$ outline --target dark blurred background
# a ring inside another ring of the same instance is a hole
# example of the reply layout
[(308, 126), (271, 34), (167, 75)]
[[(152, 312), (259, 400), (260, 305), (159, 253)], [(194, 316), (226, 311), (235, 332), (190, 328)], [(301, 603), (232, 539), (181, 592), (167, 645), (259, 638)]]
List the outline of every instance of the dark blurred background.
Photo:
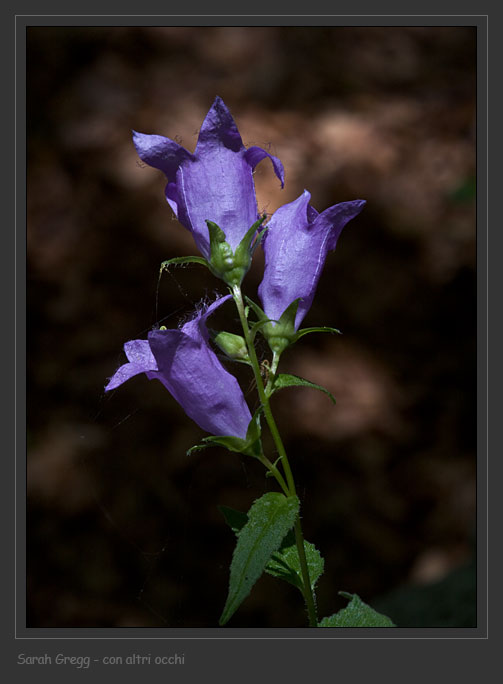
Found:
[[(192, 151), (202, 119), (218, 94), (232, 111), (245, 144), (265, 146), (285, 163), (286, 185), (282, 192), (267, 160), (255, 173), (259, 209), (270, 213), (308, 188), (319, 212), (338, 201), (365, 198), (367, 208), (345, 229), (326, 266), (306, 324), (340, 327), (344, 336), (309, 335), (283, 355), (282, 369), (324, 385), (338, 398), (335, 409), (324, 395), (308, 389), (284, 390), (273, 403), (299, 487), (306, 538), (317, 545), (327, 564), (317, 592), (320, 618), (346, 605), (338, 590), (354, 592), (404, 626), (476, 626), (474, 560), (476, 404), (475, 143), (476, 31), (469, 27), (155, 27), (68, 28), (32, 27), (27, 30), (28, 160), (28, 336), (27, 627), (214, 627), (225, 602), (234, 538), (216, 507), (221, 504), (243, 510), (272, 485), (258, 464), (216, 448), (186, 456), (186, 450), (204, 436), (160, 384), (139, 376), (106, 397), (102, 387), (123, 360), (122, 343), (145, 335), (158, 322), (174, 327), (203, 296), (224, 291), (222, 284), (198, 266), (176, 270), (157, 281), (161, 260), (196, 252), (190, 233), (178, 224), (164, 198), (164, 175), (138, 162), (130, 129), (170, 136)], [(294, 588), (265, 575), (228, 626), (295, 627), (306, 625), (302, 601)], [(259, 254), (245, 282), (245, 291), (255, 299), (263, 265)], [(213, 327), (236, 325), (231, 305), (213, 319)], [(238, 370), (244, 392), (250, 391), (250, 376)]]

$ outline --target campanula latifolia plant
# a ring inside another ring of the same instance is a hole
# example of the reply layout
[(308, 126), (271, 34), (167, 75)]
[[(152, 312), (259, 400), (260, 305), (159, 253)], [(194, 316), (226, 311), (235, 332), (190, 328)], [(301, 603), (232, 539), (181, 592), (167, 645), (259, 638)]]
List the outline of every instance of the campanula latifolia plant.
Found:
[[(280, 160), (259, 147), (245, 147), (233, 118), (221, 98), (217, 97), (205, 118), (193, 154), (168, 137), (134, 132), (133, 140), (141, 160), (163, 172), (168, 180), (165, 190), (166, 199), (181, 224), (191, 232), (200, 255), (170, 259), (161, 264), (161, 272), (171, 266), (191, 262), (203, 265), (225, 284), (228, 294), (218, 297), (213, 303), (198, 308), (191, 319), (177, 329), (153, 329), (146, 339), (132, 340), (123, 346), (128, 361), (117, 370), (104, 389), (109, 392), (139, 373), (161, 382), (186, 413), (208, 435), (188, 453), (215, 445), (260, 461), (280, 491), (268, 491), (255, 500), (247, 514), (221, 505), (221, 513), (237, 539), (230, 567), (229, 590), (219, 624), (226, 625), (264, 571), (295, 586), (303, 596), (309, 627), (394, 626), (390, 619), (374, 611), (355, 594), (340, 593), (351, 601), (343, 610), (319, 620), (315, 590), (325, 564), (316, 546), (304, 539), (301, 525), (300, 506), (293, 471), (269, 403), (272, 395), (282, 388), (302, 386), (322, 391), (335, 401), (326, 389), (303, 378), (278, 371), (282, 353), (309, 332), (338, 333), (334, 327), (299, 327), (311, 306), (327, 255), (334, 250), (343, 227), (360, 213), (366, 203), (363, 199), (339, 203), (319, 213), (310, 204), (310, 193), (305, 190), (297, 199), (279, 208), (268, 221), (258, 213), (253, 174), (256, 164), (268, 158), (283, 188), (285, 171)], [(237, 380), (221, 363), (222, 352), (227, 361), (247, 364), (257, 387), (258, 409), (252, 414)], [(258, 245), (265, 251), (265, 269), (258, 293), (260, 303), (242, 293), (242, 284)], [(209, 319), (216, 309), (233, 300), (242, 329), (239, 334), (212, 329)], [(265, 378), (255, 349), (258, 335), (266, 339), (270, 350)], [(266, 455), (262, 442), (262, 430), (266, 425), (272, 437), (276, 453)]]

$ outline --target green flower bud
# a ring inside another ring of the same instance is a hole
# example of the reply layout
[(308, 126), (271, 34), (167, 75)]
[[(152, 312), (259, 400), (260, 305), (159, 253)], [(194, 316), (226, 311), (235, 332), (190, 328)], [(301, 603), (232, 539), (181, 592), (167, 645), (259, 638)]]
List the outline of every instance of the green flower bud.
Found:
[(246, 362), (250, 361), (245, 340), (242, 336), (223, 331), (218, 331), (211, 330), (212, 339), (225, 355), (234, 360)]

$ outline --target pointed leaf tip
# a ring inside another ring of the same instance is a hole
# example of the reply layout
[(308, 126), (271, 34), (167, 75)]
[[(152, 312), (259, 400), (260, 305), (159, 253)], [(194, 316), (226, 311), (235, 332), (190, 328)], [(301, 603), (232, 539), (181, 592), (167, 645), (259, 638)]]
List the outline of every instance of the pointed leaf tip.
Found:
[[(263, 495), (260, 499), (256, 500), (250, 509), (247, 522), (240, 530), (231, 565), (228, 597), (221, 617), (219, 621), (220, 626), (226, 624), (250, 592), (254, 584), (258, 580), (271, 556), (280, 546), (285, 536), (293, 526), (299, 511), (299, 499), (295, 496), (286, 498), (283, 494), (276, 492), (270, 492)], [(234, 519), (235, 525), (240, 523)]]
[(279, 374), (274, 381), (273, 392), (283, 388), (299, 386), (302, 387), (309, 387), (321, 391), (327, 395), (334, 404), (336, 404), (336, 400), (331, 392), (322, 386), (295, 375), (289, 374)]

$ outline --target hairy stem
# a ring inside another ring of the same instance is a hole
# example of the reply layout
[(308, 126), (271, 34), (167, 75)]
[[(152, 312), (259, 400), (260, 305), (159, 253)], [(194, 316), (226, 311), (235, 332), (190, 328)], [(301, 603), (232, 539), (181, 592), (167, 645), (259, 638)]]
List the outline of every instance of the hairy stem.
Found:
[[(277, 480), (286, 495), (296, 496), (296, 488), (292, 472), (284, 446), (270, 407), (269, 394), (280, 357), (274, 354), (271, 372), (266, 389), (263, 383), (260, 371), (260, 367), (253, 342), (245, 312), (245, 308), (240, 286), (235, 285), (232, 290), (235, 303), (237, 307), (250, 360), (254, 374), (259, 396), (264, 412), (265, 417), (281, 461), (286, 480), (286, 489), (285, 481), (275, 466), (266, 459), (267, 463), (263, 462)], [(310, 580), (304, 544), (302, 529), (299, 515), (296, 520), (294, 528), (296, 543), (302, 575), (303, 587), (303, 592), (309, 619), (309, 624), (312, 628), (317, 626), (317, 619), (315, 599)]]

